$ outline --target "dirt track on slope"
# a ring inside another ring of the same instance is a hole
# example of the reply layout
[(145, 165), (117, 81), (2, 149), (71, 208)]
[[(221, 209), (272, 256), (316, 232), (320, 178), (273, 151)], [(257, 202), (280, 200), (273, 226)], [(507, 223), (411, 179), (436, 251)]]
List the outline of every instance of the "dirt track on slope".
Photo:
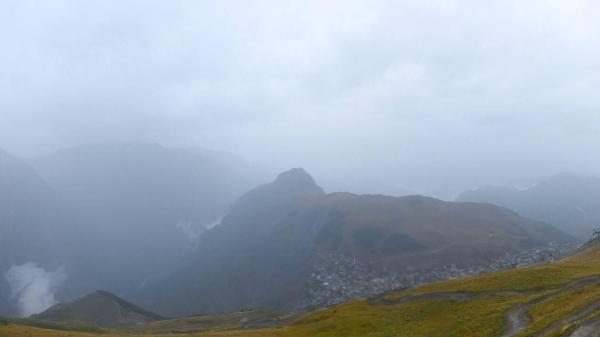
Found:
[(535, 292), (528, 291), (524, 292), (514, 291), (490, 291), (488, 292), (441, 292), (413, 295), (408, 295), (395, 300), (391, 300), (386, 298), (391, 292), (387, 292), (368, 299), (368, 303), (374, 305), (394, 305), (408, 303), (416, 301), (439, 301), (446, 300), (460, 302), (464, 302), (475, 299), (493, 297), (506, 297), (532, 294)]
[(600, 317), (583, 323), (568, 337), (600, 337)]
[[(520, 304), (508, 310), (506, 314), (507, 323), (502, 337), (512, 337), (517, 335), (528, 327), (530, 323), (530, 319), (528, 315), (529, 309), (534, 305), (553, 298), (565, 292), (599, 282), (600, 282), (600, 275), (596, 275), (575, 280), (555, 291), (549, 294), (537, 298), (526, 303)], [(575, 314), (569, 316), (565, 319), (555, 323), (533, 336), (540, 337), (546, 336), (561, 326), (575, 321), (584, 317), (593, 311), (600, 310), (600, 302), (596, 302), (581, 310)]]
[(507, 321), (506, 325), (505, 330), (501, 337), (511, 337), (516, 335), (527, 328), (530, 324), (530, 320), (527, 313), (532, 304), (520, 304), (508, 310), (506, 314), (506, 319)]
[(385, 297), (389, 294), (387, 293), (368, 299), (368, 303), (375, 305), (394, 305), (408, 303), (416, 301), (427, 301), (444, 300), (448, 300), (460, 302), (464, 302), (472, 299), (475, 297), (475, 293), (452, 292), (441, 292), (439, 293), (432, 293), (416, 295), (410, 295), (402, 297), (397, 300), (390, 300)]
[[(575, 280), (561, 287), (550, 293), (534, 299), (528, 302), (519, 304), (508, 310), (505, 314), (506, 320), (506, 324), (504, 332), (500, 337), (513, 337), (527, 329), (531, 322), (528, 313), (529, 309), (534, 305), (553, 298), (568, 291), (596, 283), (600, 281), (600, 275), (596, 275)], [(408, 295), (395, 300), (391, 300), (386, 298), (391, 292), (384, 293), (368, 299), (369, 303), (375, 305), (394, 305), (419, 301), (428, 301), (445, 300), (463, 302), (479, 298), (491, 297), (510, 296), (528, 295), (535, 294), (537, 291), (490, 291), (488, 292), (444, 292), (415, 295)], [(535, 335), (537, 337), (542, 337), (546, 336), (561, 326), (574, 322), (586, 316), (595, 311), (600, 310), (600, 301), (591, 304), (562, 320), (553, 324)], [(573, 333), (570, 337), (600, 337), (600, 319), (586, 322)]]
[[(536, 337), (544, 337), (549, 335), (557, 329), (562, 326), (579, 320), (592, 313), (600, 310), (600, 301), (596, 301), (580, 310), (577, 313), (570, 315), (566, 318), (560, 321), (553, 324), (539, 333), (534, 336)], [(600, 334), (600, 331), (594, 331), (599, 334)], [(595, 336), (594, 334), (590, 336)]]

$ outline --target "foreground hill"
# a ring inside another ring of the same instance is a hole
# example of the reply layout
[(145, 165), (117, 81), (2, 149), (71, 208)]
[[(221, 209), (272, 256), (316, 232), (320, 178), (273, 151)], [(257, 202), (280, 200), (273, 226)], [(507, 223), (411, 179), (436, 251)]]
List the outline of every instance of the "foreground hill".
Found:
[(104, 291), (96, 291), (79, 298), (69, 303), (62, 303), (54, 305), (43, 312), (32, 316), (32, 319), (56, 321), (80, 321), (94, 324), (100, 327), (106, 328), (127, 327), (143, 325), (155, 321), (163, 319), (161, 316), (154, 314), (124, 300), (111, 293)]
[(573, 243), (572, 238), (548, 225), (524, 218), (509, 210), (486, 204), (452, 203), (419, 196), (395, 197), (341, 193), (326, 194), (304, 170), (294, 169), (280, 175), (274, 182), (260, 186), (240, 198), (233, 206), (220, 225), (208, 231), (201, 239), (196, 257), (162, 281), (148, 288), (154, 290), (145, 296), (154, 300), (141, 304), (168, 315), (184, 315), (205, 312), (221, 312), (252, 308), (267, 308), (279, 311), (301, 310), (328, 305), (386, 290), (509, 267), (520, 262), (511, 258), (523, 251), (527, 257), (534, 256), (530, 249)]
[(552, 224), (564, 231), (585, 240), (589, 238), (594, 228), (600, 224), (600, 177), (592, 176), (582, 176), (571, 174), (559, 174), (549, 178), (530, 188), (523, 190), (507, 187), (488, 186), (461, 194), (456, 200), (460, 201), (481, 202), (491, 203), (512, 209), (520, 214)]
[[(330, 337), (334, 336), (355, 337), (369, 336), (378, 337), (518, 337), (533, 336), (566, 337), (594, 337), (600, 334), (600, 244), (595, 241), (568, 258), (551, 264), (492, 273), (464, 279), (440, 282), (417, 288), (386, 293), (375, 297), (357, 300), (309, 313), (288, 323), (276, 322), (274, 326), (260, 329), (232, 329), (228, 328), (185, 334), (190, 336), (219, 337)], [(95, 334), (79, 332), (64, 332), (30, 327), (10, 320), (0, 321), (0, 336), (20, 337), (25, 336), (56, 337), (60, 336), (91, 337)], [(171, 320), (169, 324), (176, 327), (177, 320)], [(102, 336), (118, 336), (118, 332)], [(190, 320), (184, 319), (185, 324), (190, 324)]]

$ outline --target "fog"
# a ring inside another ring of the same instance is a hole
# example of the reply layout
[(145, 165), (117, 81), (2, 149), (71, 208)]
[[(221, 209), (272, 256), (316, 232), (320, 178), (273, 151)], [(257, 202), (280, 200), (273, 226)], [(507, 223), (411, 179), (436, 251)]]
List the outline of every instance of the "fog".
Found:
[(274, 172), (293, 167), (303, 167), (312, 173), (326, 190), (397, 194), (421, 193), (448, 198), (461, 191), (485, 184), (522, 184), (563, 170), (591, 174), (600, 173), (599, 95), (600, 76), (600, 5), (593, 1), (410, 1), (118, 1), (7, 1), (0, 3), (0, 148), (22, 157), (31, 157), (80, 144), (111, 142), (155, 142), (172, 147), (197, 148), (233, 152)]
[(16, 301), (21, 315), (27, 316), (41, 312), (57, 302), (55, 298), (55, 294), (58, 289), (66, 279), (66, 275), (63, 269), (59, 268), (53, 271), (48, 271), (38, 266), (34, 262), (29, 262), (22, 265), (14, 265), (10, 267), (5, 276), (6, 281), (10, 287), (11, 295)]

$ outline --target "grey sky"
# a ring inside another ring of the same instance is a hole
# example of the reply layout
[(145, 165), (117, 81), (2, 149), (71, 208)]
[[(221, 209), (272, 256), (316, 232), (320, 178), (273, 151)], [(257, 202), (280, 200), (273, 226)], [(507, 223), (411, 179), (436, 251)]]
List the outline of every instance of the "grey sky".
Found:
[(600, 3), (593, 1), (141, 1), (44, 1), (0, 0), (0, 148), (25, 156), (47, 152), (60, 147), (90, 142), (119, 141), (153, 141), (166, 145), (198, 147), (233, 152), (278, 170), (302, 165), (329, 189), (348, 189), (363, 192), (400, 193), (407, 190), (441, 196), (485, 183), (502, 183), (564, 171), (600, 174)]

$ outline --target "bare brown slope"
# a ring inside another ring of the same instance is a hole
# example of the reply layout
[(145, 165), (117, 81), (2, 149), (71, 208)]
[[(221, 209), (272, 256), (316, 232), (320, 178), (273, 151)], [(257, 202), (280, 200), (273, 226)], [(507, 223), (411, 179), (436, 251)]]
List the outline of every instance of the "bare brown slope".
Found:
[(521, 217), (510, 210), (486, 204), (445, 202), (437, 199), (420, 196), (394, 197), (375, 195), (355, 195), (347, 193), (328, 194), (320, 201), (318, 206), (337, 216), (341, 225), (336, 229), (325, 220), (320, 231), (328, 231), (334, 240), (340, 241), (335, 247), (329, 246), (325, 249), (378, 260), (394, 258), (400, 258), (404, 264), (408, 258), (413, 259), (414, 264), (434, 260), (439, 264), (461, 264), (485, 261), (498, 255), (517, 250), (546, 245), (550, 242), (567, 242), (572, 240), (568, 235), (544, 223)]

